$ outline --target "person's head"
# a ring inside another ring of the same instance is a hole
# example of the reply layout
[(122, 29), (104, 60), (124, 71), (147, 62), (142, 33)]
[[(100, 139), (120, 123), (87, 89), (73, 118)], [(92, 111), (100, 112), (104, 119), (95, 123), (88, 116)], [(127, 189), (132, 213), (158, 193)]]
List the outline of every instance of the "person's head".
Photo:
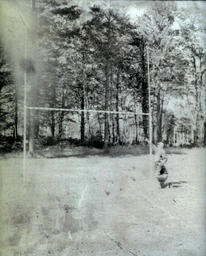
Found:
[(163, 149), (164, 145), (162, 142), (159, 142), (158, 145), (157, 145), (159, 149)]

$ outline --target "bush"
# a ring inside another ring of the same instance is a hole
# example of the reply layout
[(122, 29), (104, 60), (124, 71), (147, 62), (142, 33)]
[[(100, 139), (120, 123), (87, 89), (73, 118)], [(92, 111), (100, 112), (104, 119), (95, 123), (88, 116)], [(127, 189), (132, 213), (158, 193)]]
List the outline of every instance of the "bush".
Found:
[(92, 147), (99, 148), (103, 148), (104, 146), (104, 142), (103, 142), (101, 134), (98, 132), (97, 131), (96, 135), (92, 135), (88, 141), (87, 142), (87, 146)]
[(0, 139), (1, 142), (0, 147), (0, 153), (8, 153), (14, 151), (18, 151), (23, 149), (22, 137), (15, 138), (11, 136), (1, 136)]
[(109, 148), (109, 153), (114, 156), (125, 155), (132, 155), (136, 156), (140, 155), (147, 154), (149, 153), (149, 149), (147, 145), (131, 145), (127, 146), (123, 145), (117, 145)]
[(48, 137), (40, 137), (38, 138), (38, 142), (37, 143), (44, 146), (49, 146), (56, 145), (58, 142), (56, 139), (50, 136)]

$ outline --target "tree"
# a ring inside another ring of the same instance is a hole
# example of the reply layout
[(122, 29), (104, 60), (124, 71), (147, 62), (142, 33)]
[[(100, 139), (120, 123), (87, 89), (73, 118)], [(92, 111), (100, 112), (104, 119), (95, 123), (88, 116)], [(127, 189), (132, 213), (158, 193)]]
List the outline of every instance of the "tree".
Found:
[[(139, 63), (141, 63), (140, 52), (136, 47), (131, 44), (133, 37), (132, 31), (135, 28), (129, 22), (127, 18), (120, 15), (109, 9), (103, 9), (97, 6), (91, 7), (91, 19), (86, 23), (85, 28), (89, 37), (93, 51), (92, 52), (92, 57), (95, 62), (99, 63), (99, 68), (103, 76), (101, 76), (102, 83), (104, 87), (104, 110), (129, 111), (135, 111), (135, 109), (126, 109), (126, 106), (120, 106), (121, 98), (125, 96), (129, 87), (127, 79), (132, 71), (134, 69), (138, 67), (138, 71), (135, 70), (135, 74), (140, 73)], [(119, 115), (116, 115), (116, 122), (114, 122), (114, 115), (109, 115), (105, 112), (104, 121), (104, 136), (105, 146), (106, 146), (113, 141), (120, 140)], [(136, 88), (135, 93), (141, 93)], [(111, 137), (111, 128), (113, 134)], [(117, 138), (115, 138), (115, 134), (117, 134)], [(136, 63), (138, 58), (138, 64)], [(116, 126), (116, 133), (115, 131)]]
[(14, 78), (12, 74), (12, 66), (2, 46), (0, 44), (0, 108), (1, 130), (1, 135), (4, 130), (8, 136), (8, 134), (12, 134), (12, 135), (15, 139), (18, 138), (18, 101), (17, 88), (14, 82)]
[(177, 119), (175, 116), (175, 114), (171, 111), (164, 110), (163, 121), (163, 134), (165, 134), (165, 143), (168, 145), (173, 145), (174, 141), (173, 142), (174, 133), (174, 129), (176, 125)]
[(184, 41), (184, 50), (187, 54), (187, 56), (189, 63), (186, 75), (187, 80), (188, 84), (188, 88), (190, 93), (190, 101), (192, 100), (194, 103), (195, 123), (193, 128), (194, 130), (194, 141), (195, 145), (199, 145), (203, 143), (204, 139), (204, 126), (205, 118), (204, 114), (205, 108), (205, 90), (204, 75), (206, 70), (205, 67), (205, 63), (206, 53), (204, 49), (204, 44), (202, 41), (205, 35), (205, 31), (201, 23), (198, 19), (197, 13), (191, 13), (188, 19), (188, 11), (184, 15), (179, 17), (182, 23), (181, 30), (180, 28), (181, 35)]
[(163, 124), (163, 111), (166, 95), (181, 95), (185, 94), (185, 82), (184, 84), (185, 73), (183, 70), (187, 69), (188, 62), (182, 52), (179, 35), (173, 27), (175, 19), (177, 15), (177, 9), (175, 3), (155, 3), (147, 14), (145, 14), (139, 19), (138, 28), (139, 30), (147, 41), (147, 46), (149, 47), (150, 59), (151, 81), (152, 79), (151, 87), (152, 85), (151, 91), (152, 101), (153, 117), (154, 137), (155, 142), (162, 140)]
[[(77, 76), (75, 72), (75, 67), (80, 63), (76, 57), (79, 55), (75, 49), (74, 41), (71, 40), (76, 36), (74, 35), (79, 35), (79, 29), (76, 25), (76, 20), (80, 17), (81, 11), (76, 5), (71, 5), (59, 4), (55, 1), (45, 6), (45, 9), (40, 17), (40, 22), (41, 28), (39, 32), (40, 36), (40, 44), (46, 68), (42, 73), (44, 83), (41, 89), (42, 99), (42, 103), (47, 103), (49, 107), (71, 108), (73, 103), (66, 100), (67, 96), (70, 100), (72, 99), (71, 95), (72, 81)], [(51, 118), (49, 122), (53, 139), (55, 135), (56, 126), (59, 122), (59, 135), (61, 138), (62, 130), (62, 125), (65, 115), (64, 111), (57, 115), (53, 110), (50, 113)]]

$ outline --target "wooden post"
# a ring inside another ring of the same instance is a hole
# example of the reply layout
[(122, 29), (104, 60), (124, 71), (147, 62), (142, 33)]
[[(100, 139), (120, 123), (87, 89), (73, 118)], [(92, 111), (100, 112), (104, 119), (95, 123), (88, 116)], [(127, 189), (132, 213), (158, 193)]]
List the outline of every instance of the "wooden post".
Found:
[(150, 163), (150, 168), (152, 172), (152, 121), (151, 104), (151, 92), (150, 77), (149, 56), (149, 49), (147, 46), (147, 57), (148, 73), (148, 97), (149, 113), (149, 147)]
[[(27, 102), (27, 70), (25, 67), (24, 76), (24, 126), (23, 143), (23, 180), (25, 183), (26, 167), (26, 148), (27, 140), (26, 136), (27, 126), (27, 107), (26, 109)], [(25, 26), (25, 57), (25, 61), (27, 58), (27, 29)]]

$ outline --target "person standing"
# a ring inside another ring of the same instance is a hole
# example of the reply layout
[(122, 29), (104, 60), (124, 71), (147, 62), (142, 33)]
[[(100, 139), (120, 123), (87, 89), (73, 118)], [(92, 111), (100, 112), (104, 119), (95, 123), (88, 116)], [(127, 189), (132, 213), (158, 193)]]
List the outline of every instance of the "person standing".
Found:
[[(166, 181), (168, 177), (168, 173), (166, 168), (165, 165), (167, 161), (167, 157), (166, 153), (164, 149), (164, 144), (161, 142), (160, 142), (156, 145), (152, 144), (152, 148), (154, 152), (154, 168), (155, 174), (157, 178), (160, 183), (161, 188), (163, 188), (167, 185), (165, 185), (165, 181)], [(147, 139), (146, 141), (149, 143), (149, 142)]]

